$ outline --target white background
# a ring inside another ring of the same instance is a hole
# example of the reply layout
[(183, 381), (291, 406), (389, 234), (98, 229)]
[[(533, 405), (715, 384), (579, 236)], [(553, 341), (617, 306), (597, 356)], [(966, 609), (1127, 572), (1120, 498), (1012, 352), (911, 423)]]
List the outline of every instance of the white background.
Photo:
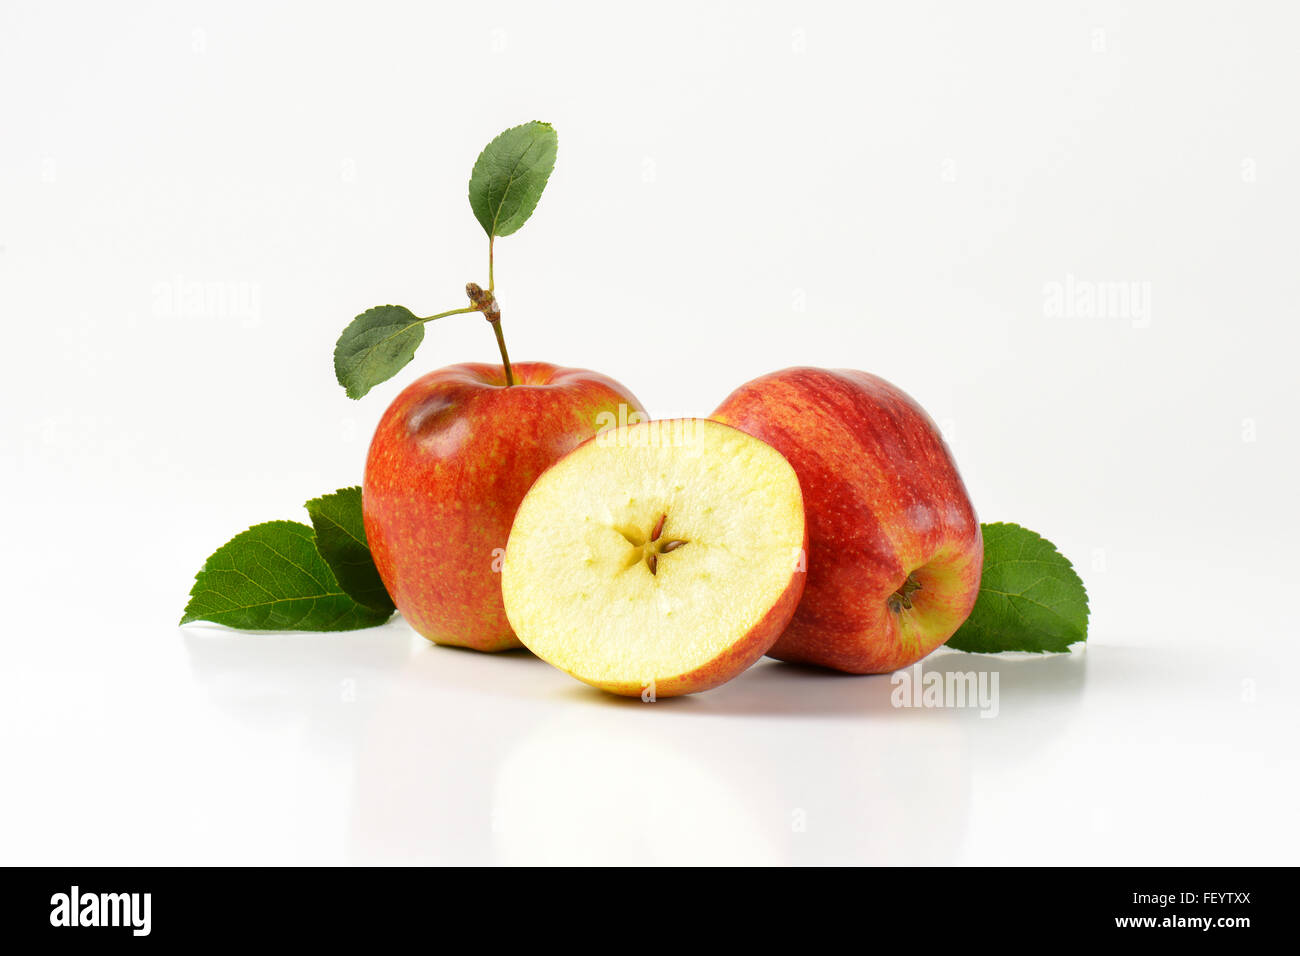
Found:
[[(5, 515), (0, 564), (0, 861), (7, 863), (667, 862), (1296, 863), (1295, 790), (1298, 779), (1295, 650), (1298, 229), (1297, 14), (1288, 3), (602, 4), (555, 13), (538, 4), (5, 3), (0, 14), (0, 310), (5, 401), (0, 409)], [(332, 344), (354, 313), (393, 301), (424, 314), (461, 305), (463, 283), (486, 278), (486, 243), (464, 196), (476, 152), (500, 129), (536, 117), (560, 131), (558, 167), (532, 221), (498, 245), (497, 279), (512, 356), (596, 368), (626, 383), (656, 416), (705, 415), (747, 378), (793, 363), (864, 368), (902, 385), (942, 423), (982, 519), (1019, 521), (1051, 538), (1082, 572), (1094, 609), (1087, 652), (1017, 661), (940, 652), (929, 668), (1000, 672), (1000, 716), (891, 708), (889, 679), (827, 676), (766, 661), (714, 693), (650, 705), (607, 698), (523, 653), (490, 657), (429, 646), (402, 622), (346, 635), (256, 635), (175, 623), (204, 556), (252, 522), (304, 516), (302, 500), (359, 480), (369, 435), (388, 401), (423, 369), (496, 356), (489, 328), (475, 315), (437, 323), (410, 368), (356, 403), (333, 380)], [(1053, 292), (1122, 283), (1149, 298), (1141, 314), (1059, 314)]]

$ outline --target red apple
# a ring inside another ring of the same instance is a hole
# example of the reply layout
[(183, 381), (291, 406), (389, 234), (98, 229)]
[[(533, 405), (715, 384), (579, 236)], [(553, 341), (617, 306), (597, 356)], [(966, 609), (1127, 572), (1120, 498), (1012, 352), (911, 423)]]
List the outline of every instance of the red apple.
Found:
[(861, 371), (793, 367), (755, 379), (730, 394), (712, 416), (764, 440), (784, 454), (799, 475), (810, 537), (805, 593), (789, 626), (768, 653), (777, 659), (821, 665), (853, 673), (882, 673), (909, 666), (945, 642), (969, 615), (978, 593), (984, 555), (980, 527), (952, 457), (932, 420), (908, 395), (882, 379)]
[(371, 443), (364, 477), (363, 506), (366, 535), (379, 573), (396, 606), (414, 629), (432, 642), (492, 651), (522, 646), (509, 625), (503, 605), (500, 570), (514, 515), (527, 490), (546, 468), (597, 432), (644, 416), (641, 405), (626, 387), (596, 372), (538, 363), (511, 363), (516, 384), (508, 387), (502, 365), (458, 364), (429, 373), (406, 388), (387, 409)]

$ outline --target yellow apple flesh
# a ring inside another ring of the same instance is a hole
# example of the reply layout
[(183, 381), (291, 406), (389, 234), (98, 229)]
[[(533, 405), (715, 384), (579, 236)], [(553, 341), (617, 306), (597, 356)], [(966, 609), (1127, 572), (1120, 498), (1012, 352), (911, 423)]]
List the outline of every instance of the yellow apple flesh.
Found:
[(731, 679), (763, 655), (787, 626), (803, 590), (806, 531), (802, 496), (795, 470), (775, 448), (734, 428), (707, 420), (685, 419), (642, 423), (608, 430), (578, 447), (542, 474), (521, 503), (512, 526), (503, 566), (502, 589), (507, 616), (517, 637), (538, 656), (584, 682), (616, 694), (659, 698), (705, 690)]

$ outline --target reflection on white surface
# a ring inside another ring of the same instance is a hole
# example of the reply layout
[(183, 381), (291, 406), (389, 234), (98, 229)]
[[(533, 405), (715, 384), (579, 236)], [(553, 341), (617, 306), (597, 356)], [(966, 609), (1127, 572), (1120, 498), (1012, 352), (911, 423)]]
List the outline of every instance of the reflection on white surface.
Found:
[(619, 727), (619, 721), (590, 721), (584, 713), (567, 712), (528, 731), (493, 770), (491, 827), (496, 860), (503, 863), (606, 864), (654, 865), (729, 862), (741, 865), (774, 863), (780, 860), (772, 837), (772, 821), (761, 820), (752, 794), (737, 786), (729, 764), (705, 761), (645, 721), (632, 728)]
[(1297, 772), (1295, 698), (1269, 654), (1238, 648), (1230, 670), (1215, 649), (1190, 647), (1182, 654), (1103, 646), (1064, 656), (999, 658), (940, 651), (925, 662), (927, 672), (997, 671), (999, 716), (986, 720), (974, 709), (895, 709), (888, 677), (845, 677), (767, 660), (713, 693), (650, 704), (610, 697), (578, 683), (524, 652), (489, 655), (428, 645), (399, 620), (381, 629), (340, 635), (257, 635), (201, 627), (166, 632), (176, 651), (101, 674), (31, 669), (0, 702), (7, 773), (4, 862), (615, 863), (1285, 862), (1298, 851), (1294, 828), (1282, 828)]
[[(961, 721), (946, 713), (917, 713), (898, 721), (884, 679), (854, 680), (768, 662), (713, 695), (647, 704), (610, 697), (578, 684), (525, 654), (495, 657), (430, 647), (416, 650), (386, 703), (375, 710), (360, 744), (353, 811), (353, 858), (359, 861), (428, 862), (670, 863), (731, 861), (741, 863), (836, 861), (924, 862), (946, 860), (960, 845), (969, 803), (969, 770)], [(483, 691), (461, 685), (467, 676), (482, 682)], [(807, 717), (787, 725), (781, 714)], [(846, 722), (830, 719), (837, 713), (857, 717)]]

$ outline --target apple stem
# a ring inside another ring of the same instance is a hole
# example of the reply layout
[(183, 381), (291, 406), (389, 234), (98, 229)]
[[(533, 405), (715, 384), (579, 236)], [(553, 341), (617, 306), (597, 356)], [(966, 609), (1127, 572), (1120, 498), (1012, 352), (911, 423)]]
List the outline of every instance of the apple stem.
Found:
[(501, 326), (501, 310), (494, 294), (490, 289), (486, 291), (474, 282), (466, 284), (466, 293), (473, 306), (465, 311), (480, 311), (492, 326), (496, 337), (504, 368), (507, 387), (515, 384), (512, 370)]
[(495, 334), (502, 359), (505, 372), (507, 387), (514, 385), (514, 381), (512, 368), (507, 351), (501, 325), (499, 314), (495, 320), (490, 320)]

